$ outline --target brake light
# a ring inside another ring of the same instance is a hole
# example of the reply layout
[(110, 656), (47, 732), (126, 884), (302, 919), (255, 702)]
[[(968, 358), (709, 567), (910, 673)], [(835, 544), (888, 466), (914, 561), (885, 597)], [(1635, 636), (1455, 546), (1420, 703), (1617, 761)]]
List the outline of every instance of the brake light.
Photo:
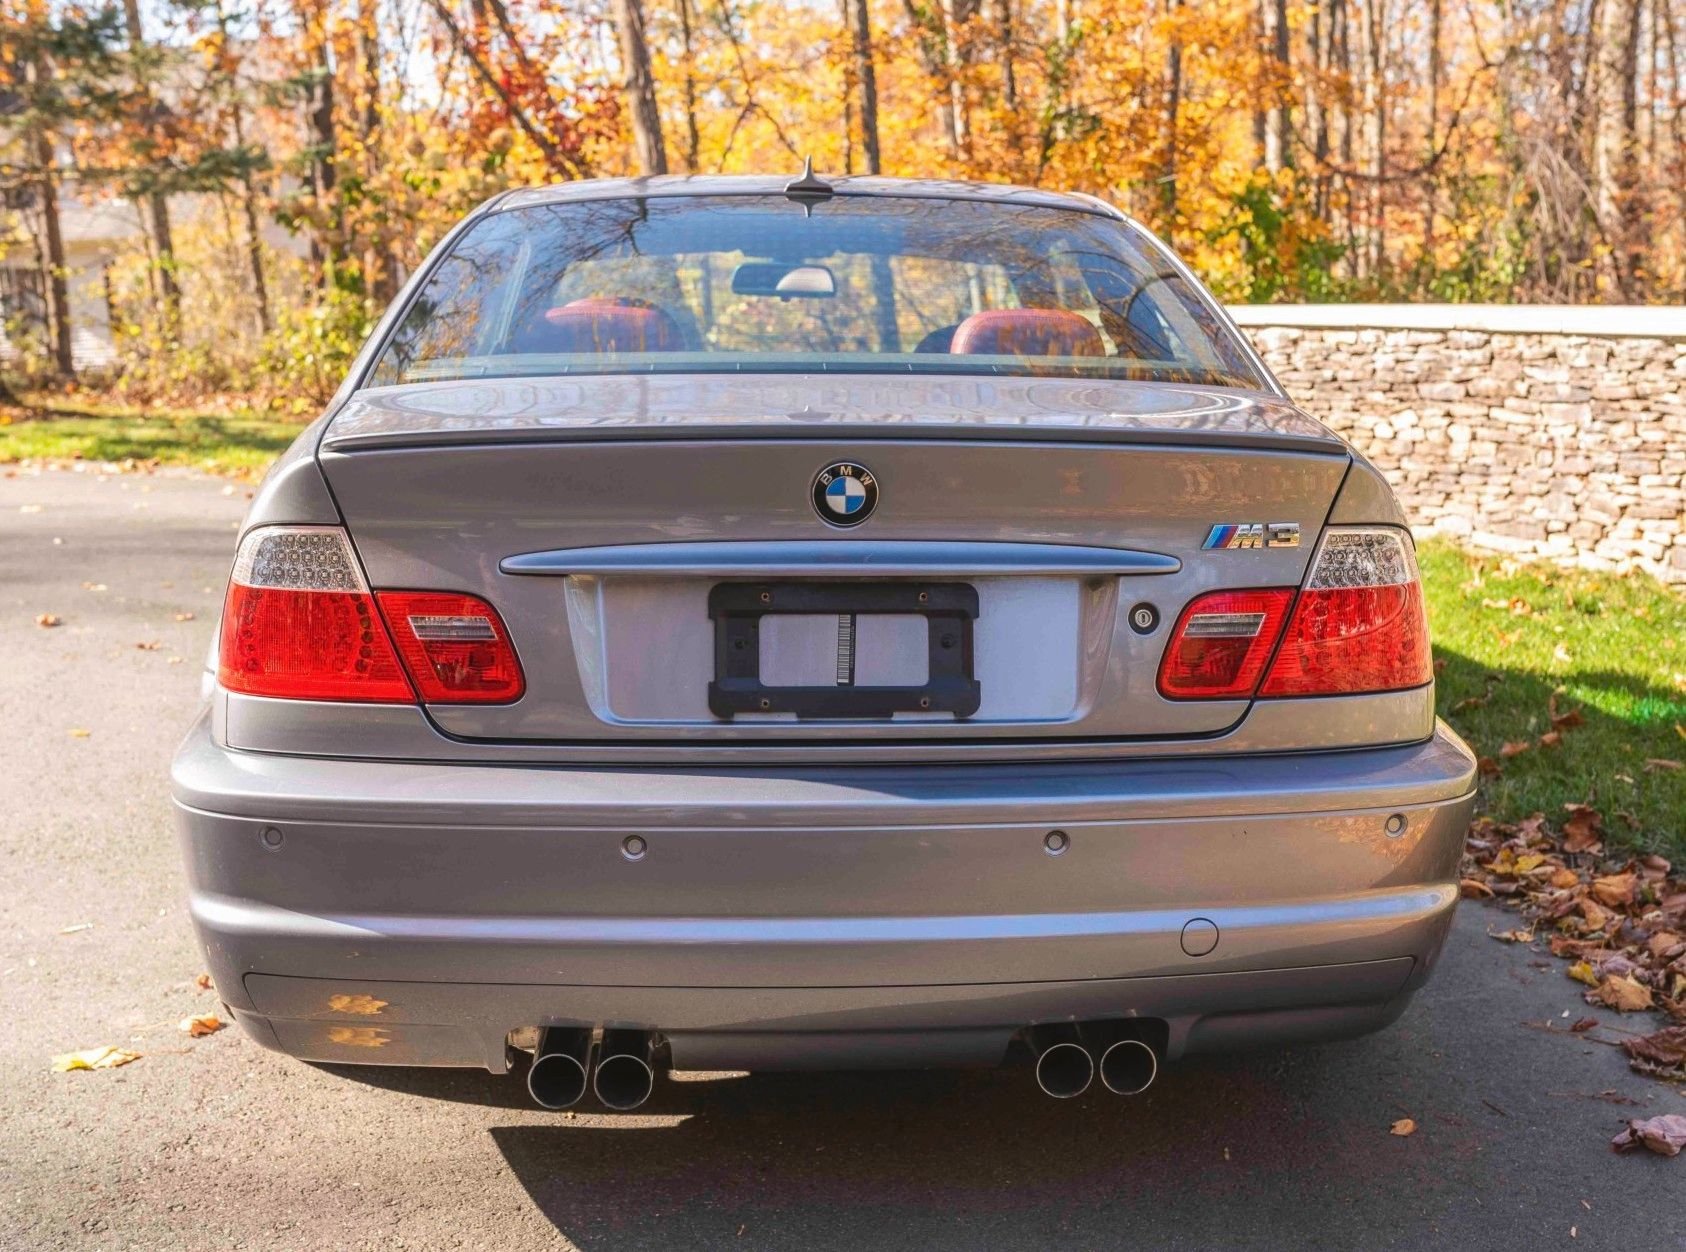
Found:
[(247, 534), (239, 547), (224, 609), (219, 648), (218, 682), (229, 691), (277, 698), (411, 704), (416, 699), (370, 594), (344, 531), (337, 527), (262, 527)]
[(1294, 593), (1290, 588), (1214, 592), (1198, 597), (1183, 610), (1162, 660), (1157, 683), (1160, 694), (1171, 699), (1244, 699), (1252, 697), (1278, 638)]
[(1397, 690), (1424, 685), (1432, 679), (1432, 660), (1419, 576), (1410, 541), (1402, 531), (1380, 528), (1330, 528), (1325, 533), (1274, 660), (1258, 694), (1264, 696), (1329, 695)]
[(519, 699), (524, 690), (524, 675), (500, 617), (488, 602), (469, 595), (431, 592), (381, 591), (377, 598), (406, 668), (426, 703), (506, 703)]

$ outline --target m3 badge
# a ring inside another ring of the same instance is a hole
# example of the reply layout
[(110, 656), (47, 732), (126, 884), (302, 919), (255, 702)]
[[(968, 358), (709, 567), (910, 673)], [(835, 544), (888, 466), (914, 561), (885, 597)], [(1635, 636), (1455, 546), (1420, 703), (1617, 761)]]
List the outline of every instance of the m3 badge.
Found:
[(1213, 524), (1201, 547), (1207, 550), (1225, 550), (1271, 548), (1294, 548), (1300, 545), (1300, 524), (1296, 522), (1275, 523), (1245, 523)]

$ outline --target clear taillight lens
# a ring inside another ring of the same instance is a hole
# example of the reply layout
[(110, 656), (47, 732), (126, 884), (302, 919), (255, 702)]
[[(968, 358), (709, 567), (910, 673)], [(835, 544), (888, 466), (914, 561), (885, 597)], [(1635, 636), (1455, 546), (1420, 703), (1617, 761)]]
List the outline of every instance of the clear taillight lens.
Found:
[(1432, 660), (1420, 582), (1411, 542), (1402, 531), (1386, 528), (1331, 528), (1325, 532), (1305, 585), (1296, 602), (1281, 645), (1259, 692), (1260, 696), (1331, 695), (1396, 690), (1425, 685), (1432, 679)]
[(333, 527), (267, 527), (254, 530), (243, 539), (236, 560), (222, 619), (218, 671), (219, 684), (231, 691), (276, 698), (413, 704), (415, 697), (343, 530)]
[(1244, 699), (1252, 697), (1278, 638), (1294, 592), (1286, 588), (1213, 592), (1197, 598), (1183, 610), (1162, 660), (1158, 678), (1159, 693), (1170, 699)]
[(377, 597), (407, 670), (426, 703), (507, 703), (519, 699), (524, 690), (524, 676), (502, 620), (490, 604), (479, 598), (462, 594), (404, 591), (381, 591)]

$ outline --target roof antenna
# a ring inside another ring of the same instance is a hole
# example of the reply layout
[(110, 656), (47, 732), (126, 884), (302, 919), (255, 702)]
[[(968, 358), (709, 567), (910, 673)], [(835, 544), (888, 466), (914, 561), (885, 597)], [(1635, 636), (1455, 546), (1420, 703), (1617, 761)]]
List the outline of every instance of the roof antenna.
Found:
[(835, 193), (834, 187), (820, 178), (813, 172), (811, 156), (805, 158), (802, 175), (786, 185), (783, 192), (788, 198), (803, 205), (805, 216), (810, 216), (814, 205), (830, 199)]

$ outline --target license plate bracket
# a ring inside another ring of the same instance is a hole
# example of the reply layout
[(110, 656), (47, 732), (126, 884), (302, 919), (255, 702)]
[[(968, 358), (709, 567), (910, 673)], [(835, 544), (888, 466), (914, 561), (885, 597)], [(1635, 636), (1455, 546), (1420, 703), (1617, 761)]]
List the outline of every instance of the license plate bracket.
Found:
[[(974, 623), (978, 615), (978, 595), (973, 585), (951, 582), (837, 582), (742, 582), (717, 584), (710, 590), (709, 607), (715, 634), (715, 676), (708, 689), (710, 711), (724, 720), (746, 713), (790, 713), (802, 719), (884, 719), (902, 712), (947, 712), (960, 719), (975, 715), (981, 701), (980, 685), (974, 677)], [(760, 680), (760, 619), (771, 614), (912, 614), (925, 618), (929, 652), (928, 682), (917, 686), (768, 686)]]

